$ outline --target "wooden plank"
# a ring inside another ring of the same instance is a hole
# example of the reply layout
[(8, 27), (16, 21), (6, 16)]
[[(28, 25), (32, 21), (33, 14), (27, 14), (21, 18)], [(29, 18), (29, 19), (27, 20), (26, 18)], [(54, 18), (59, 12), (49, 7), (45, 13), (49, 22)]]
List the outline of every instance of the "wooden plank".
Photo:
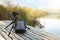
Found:
[[(42, 33), (37, 32), (37, 29), (31, 28), (31, 30), (30, 31), (35, 34), (39, 36), (41, 36), (42, 39), (47, 39), (49, 40), (52, 39), (48, 37), (44, 34), (40, 34)], [(40, 31), (39, 29), (38, 31)], [(36, 30), (36, 31), (35, 32), (35, 30)]]
[[(24, 34), (22, 34), (30, 39), (34, 40), (38, 40), (40, 38), (35, 37), (35, 34), (34, 36), (30, 35), (27, 33)], [(9, 28), (10, 28), (10, 27), (9, 26)], [(27, 31), (28, 31), (28, 30), (27, 29)], [(30, 32), (30, 34), (31, 34), (31, 33)], [(32, 37), (33, 37), (33, 38), (32, 39)]]
[(29, 31), (35, 34), (33, 35), (36, 35), (41, 38), (44, 39), (49, 40), (51, 39), (35, 31)]
[(40, 37), (42, 36), (39, 36), (29, 31), (27, 31), (27, 34), (33, 37), (37, 40), (44, 40)]
[[(24, 34), (23, 35), (27, 37), (31, 40), (37, 40), (37, 37), (30, 35), (26, 33)], [(9, 28), (10, 28), (10, 27), (9, 26)], [(33, 38), (32, 39), (32, 37), (33, 37)]]
[[(27, 36), (29, 35), (24, 34)], [(31, 39), (31, 34), (30, 37)], [(35, 37), (34, 35), (33, 37)], [(37, 39), (36, 37), (35, 39)], [(33, 39), (33, 38), (32, 37), (32, 39)]]
[[(34, 36), (30, 35), (26, 33), (22, 35), (24, 35), (24, 36), (29, 38), (30, 39), (36, 40), (38, 39)], [(9, 28), (10, 28), (10, 27), (9, 26)], [(33, 37), (33, 38), (32, 39), (32, 37)]]
[[(60, 40), (60, 36), (59, 35), (55, 35), (55, 34), (49, 33), (33, 27), (27, 26), (31, 28), (31, 30), (29, 30), (27, 29), (27, 32), (23, 34), (17, 34), (14, 32), (14, 30), (12, 31), (10, 36), (11, 36), (11, 38), (9, 37), (10, 39), (13, 38), (13, 40)], [(5, 26), (8, 26), (6, 25), (8, 23), (7, 21), (2, 21), (0, 23), (2, 23), (2, 24), (0, 24), (0, 25), (2, 25), (3, 27), (0, 27), (1, 34), (2, 36), (4, 35), (5, 38), (2, 37), (3, 39), (7, 39), (5, 36), (7, 36), (8, 33), (10, 31), (11, 26), (8, 28), (7, 29), (4, 29), (3, 22), (5, 24)], [(2, 35), (2, 34), (4, 34)], [(10, 21), (9, 21), (10, 22)], [(6, 23), (7, 22), (7, 23)]]
[(56, 40), (56, 39), (60, 40), (60, 37), (56, 36), (53, 34), (42, 32), (42, 34), (44, 34), (51, 38), (52, 39)]
[[(23, 40), (22, 37), (24, 38), (24, 39), (28, 40), (28, 38), (27, 37), (20, 34), (19, 34), (21, 37), (20, 39)], [(14, 36), (16, 35), (17, 37), (17, 35), (12, 32), (10, 33), (15, 35)], [(7, 31), (11, 29), (7, 28), (8, 30)], [(11, 35), (10, 34), (10, 36), (11, 36)]]
[[(23, 40), (23, 38), (22, 38), (18, 35), (14, 33), (12, 31), (10, 35), (11, 38), (20, 40), (20, 39)], [(4, 29), (4, 26), (0, 27), (1, 29), (8, 35), (7, 33), (9, 33), (10, 30), (9, 29), (7, 30), (7, 29)], [(3, 29), (2, 29), (3, 28)]]
[(6, 39), (11, 40), (8, 36), (9, 35), (5, 34), (0, 28), (0, 33), (3, 37), (5, 40), (8, 40)]
[[(41, 33), (46, 35), (53, 39), (60, 39), (60, 36), (55, 34), (50, 33), (42, 30), (40, 30), (36, 32)], [(34, 29), (34, 28), (33, 27), (33, 29)], [(36, 30), (37, 30), (37, 29), (36, 28)], [(39, 32), (39, 31), (40, 31), (41, 32)]]
[(5, 40), (5, 39), (0, 33), (0, 40)]
[(17, 34), (20, 36), (25, 40), (31, 40), (29, 38), (21, 34)]
[[(55, 37), (55, 35), (54, 34), (52, 35), (52, 34), (40, 30), (38, 31), (36, 28), (34, 29), (33, 27), (30, 27), (32, 31), (37, 32), (37, 35), (39, 33), (39, 36), (40, 34), (45, 35), (47, 37), (50, 38), (50, 40), (54, 39), (53, 40), (57, 40), (57, 39), (60, 40), (60, 37), (58, 36)], [(39, 31), (40, 31), (40, 32)], [(48, 35), (49, 34), (49, 35)]]

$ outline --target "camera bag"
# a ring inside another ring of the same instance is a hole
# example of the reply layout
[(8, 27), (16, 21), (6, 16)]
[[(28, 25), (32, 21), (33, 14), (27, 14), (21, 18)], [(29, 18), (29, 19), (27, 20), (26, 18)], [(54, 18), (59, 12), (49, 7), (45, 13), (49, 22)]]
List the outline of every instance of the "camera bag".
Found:
[(15, 32), (18, 33), (25, 33), (26, 32), (26, 28), (25, 21), (23, 20), (19, 20), (17, 21), (15, 27), (16, 25), (15, 30)]

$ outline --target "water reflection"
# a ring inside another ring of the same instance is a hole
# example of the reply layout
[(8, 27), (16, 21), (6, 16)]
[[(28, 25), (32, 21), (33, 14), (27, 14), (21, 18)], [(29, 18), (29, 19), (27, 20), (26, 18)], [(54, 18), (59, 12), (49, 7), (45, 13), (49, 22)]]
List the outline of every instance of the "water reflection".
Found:
[(56, 19), (50, 18), (41, 18), (37, 20), (46, 27), (42, 28), (46, 31), (58, 34), (60, 34), (60, 19)]

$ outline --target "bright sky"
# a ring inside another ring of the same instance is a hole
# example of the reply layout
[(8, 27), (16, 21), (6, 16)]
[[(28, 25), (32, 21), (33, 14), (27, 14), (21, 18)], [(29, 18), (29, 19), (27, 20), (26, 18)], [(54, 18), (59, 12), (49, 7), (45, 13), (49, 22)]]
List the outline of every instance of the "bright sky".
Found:
[[(14, 4), (19, 4), (17, 5), (24, 6), (33, 7), (46, 8), (55, 8), (59, 7), (60, 9), (60, 0), (12, 0)], [(0, 3), (1, 3), (1, 2), (0, 1)]]
[(39, 7), (43, 8), (47, 6), (47, 1), (45, 0), (15, 0), (13, 1), (16, 5), (17, 4), (21, 6), (25, 6), (32, 7), (38, 7), (41, 8)]
[(14, 0), (14, 3), (22, 6), (34, 7), (45, 8), (60, 8), (60, 0)]
[[(14, 4), (16, 4), (22, 6), (33, 7), (33, 8), (36, 7), (44, 9), (56, 8), (60, 8), (60, 0), (12, 0)], [(0, 3), (1, 3), (1, 2), (0, 1)]]

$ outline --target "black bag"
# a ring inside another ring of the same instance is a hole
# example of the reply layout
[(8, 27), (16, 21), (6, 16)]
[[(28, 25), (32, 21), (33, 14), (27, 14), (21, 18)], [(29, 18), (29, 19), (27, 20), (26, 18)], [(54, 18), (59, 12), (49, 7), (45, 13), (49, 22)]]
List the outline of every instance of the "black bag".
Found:
[(15, 26), (16, 26), (14, 30), (15, 30), (16, 33), (25, 33), (26, 31), (26, 26), (24, 20), (20, 20), (18, 21), (17, 21)]

